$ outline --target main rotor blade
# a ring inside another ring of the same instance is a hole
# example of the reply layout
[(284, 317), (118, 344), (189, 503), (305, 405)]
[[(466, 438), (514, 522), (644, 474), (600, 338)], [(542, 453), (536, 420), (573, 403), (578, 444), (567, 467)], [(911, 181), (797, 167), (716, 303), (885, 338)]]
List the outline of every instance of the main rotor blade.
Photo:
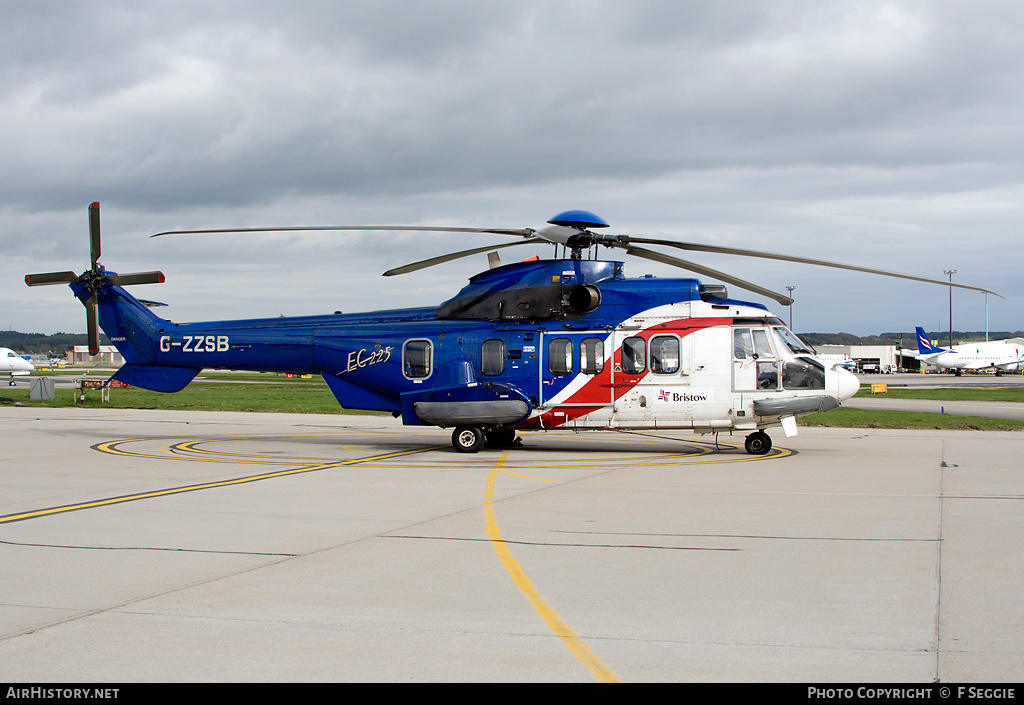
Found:
[(715, 278), (748, 291), (754, 292), (770, 298), (784, 306), (788, 306), (793, 303), (793, 299), (787, 296), (708, 267), (643, 248), (630, 246), (625, 249), (627, 254), (632, 255), (659, 262)]
[(854, 265), (802, 257), (744, 249), (664, 240), (628, 237), (626, 243), (636, 242), (673, 247), (685, 250), (737, 255), (831, 267), (917, 281), (978, 291), (995, 295), (1001, 298), (1005, 298), (995, 292), (983, 288), (941, 280)]
[(94, 270), (101, 255), (100, 222), (99, 202), (93, 202), (89, 208), (90, 243), (91, 263)]
[(148, 272), (108, 275), (109, 281), (115, 285), (120, 286), (155, 283), (165, 283), (165, 278), (162, 272), (158, 271), (148, 271)]
[(530, 228), (516, 229), (491, 229), (456, 227), (428, 226), (300, 226), (298, 227), (282, 227), (248, 228), (166, 231), (149, 236), (152, 237), (181, 234), (208, 234), (305, 231), (400, 231), (423, 232), (454, 232), (511, 235), (523, 237), (532, 237), (536, 231)]
[(56, 272), (32, 274), (25, 275), (25, 281), (28, 286), (34, 286), (60, 284), (65, 284), (78, 281), (79, 277), (77, 273), (70, 271)]
[(516, 242), (497, 245), (491, 245), (447, 254), (412, 263), (386, 271), (382, 276), (394, 276), (420, 270), (446, 262), (492, 250), (545, 241), (540, 238), (531, 238), (520, 242)]

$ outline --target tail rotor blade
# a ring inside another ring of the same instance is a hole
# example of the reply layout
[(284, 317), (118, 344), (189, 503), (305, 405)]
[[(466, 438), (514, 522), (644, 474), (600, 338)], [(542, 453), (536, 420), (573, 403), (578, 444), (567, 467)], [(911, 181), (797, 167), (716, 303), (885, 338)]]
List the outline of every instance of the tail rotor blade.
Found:
[(87, 332), (89, 351), (90, 355), (95, 355), (99, 353), (99, 336), (98, 315), (97, 296), (93, 295), (86, 303), (87, 317)]
[(162, 272), (158, 271), (148, 271), (148, 272), (108, 275), (108, 280), (115, 285), (120, 286), (155, 283), (165, 283), (165, 278)]
[(90, 245), (92, 269), (95, 268), (100, 257), (101, 253), (100, 226), (100, 215), (99, 210), (100, 206), (99, 202), (93, 202), (89, 208)]
[(65, 284), (78, 281), (79, 275), (74, 272), (68, 271), (63, 272), (56, 272), (33, 274), (25, 275), (25, 281), (28, 286), (37, 286), (44, 285)]

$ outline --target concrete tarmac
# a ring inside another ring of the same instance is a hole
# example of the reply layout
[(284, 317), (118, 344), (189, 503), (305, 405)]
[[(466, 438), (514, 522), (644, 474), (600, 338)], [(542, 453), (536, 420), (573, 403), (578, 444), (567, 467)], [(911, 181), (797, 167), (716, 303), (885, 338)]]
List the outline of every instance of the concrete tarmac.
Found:
[(686, 434), (554, 433), (526, 435), (522, 448), (458, 455), (440, 429), (404, 427), (390, 417), (330, 416), (0, 407), (0, 671), (7, 682), (501, 681), (1018, 682), (1024, 678), (1024, 479), (1019, 469), (1024, 434), (804, 428), (792, 439), (776, 431), (774, 453), (757, 459), (742, 452), (742, 436), (714, 438)]

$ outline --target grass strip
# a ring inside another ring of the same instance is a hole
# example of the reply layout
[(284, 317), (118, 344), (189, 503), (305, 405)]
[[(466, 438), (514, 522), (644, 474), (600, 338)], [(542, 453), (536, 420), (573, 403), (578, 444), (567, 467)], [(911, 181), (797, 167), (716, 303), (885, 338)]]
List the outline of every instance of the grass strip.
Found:
[(864, 398), (882, 398), (923, 399), (945, 401), (989, 401), (1019, 403), (1024, 403), (1024, 388), (970, 387), (934, 388), (902, 387), (887, 386), (886, 393), (871, 394), (869, 386), (863, 385), (856, 396)]
[(5, 404), (43, 408), (66, 408), (76, 406), (82, 408), (185, 410), (194, 411), (231, 411), (320, 414), (379, 413), (343, 409), (321, 379), (318, 384), (309, 384), (307, 379), (304, 384), (284, 384), (272, 382), (234, 383), (194, 382), (180, 392), (169, 394), (134, 388), (110, 388), (109, 402), (102, 402), (99, 390), (91, 390), (86, 393), (85, 401), (75, 404), (73, 391), (69, 389), (55, 389), (55, 399), (49, 401), (29, 400), (29, 390), (24, 388), (0, 390), (0, 398)]
[(1024, 431), (1024, 421), (1008, 420), (976, 416), (961, 416), (946, 414), (892, 410), (867, 410), (842, 407), (829, 412), (812, 414), (798, 419), (801, 426), (897, 429), (940, 430), (1011, 431)]

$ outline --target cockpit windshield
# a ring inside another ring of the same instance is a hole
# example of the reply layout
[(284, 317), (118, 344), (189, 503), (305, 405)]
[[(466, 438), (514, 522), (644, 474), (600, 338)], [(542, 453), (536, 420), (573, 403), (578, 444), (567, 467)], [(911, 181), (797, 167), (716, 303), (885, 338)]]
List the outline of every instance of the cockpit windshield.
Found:
[(812, 346), (805, 343), (797, 336), (785, 326), (778, 326), (773, 328), (784, 347), (790, 351), (793, 355), (815, 355), (816, 353)]

